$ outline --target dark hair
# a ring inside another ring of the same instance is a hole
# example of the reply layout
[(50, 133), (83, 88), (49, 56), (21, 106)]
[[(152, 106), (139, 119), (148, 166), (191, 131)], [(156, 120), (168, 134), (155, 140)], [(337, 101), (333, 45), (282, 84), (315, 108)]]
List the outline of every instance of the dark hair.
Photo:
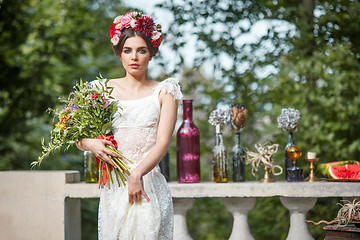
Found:
[(130, 28), (123, 31), (120, 37), (119, 42), (116, 46), (113, 46), (113, 50), (118, 57), (120, 57), (122, 50), (126, 40), (129, 38), (137, 36), (139, 36), (144, 39), (144, 40), (146, 43), (148, 49), (149, 49), (151, 57), (153, 57), (157, 54), (158, 50), (158, 48), (155, 48), (152, 46), (150, 38), (143, 34), (143, 33)]

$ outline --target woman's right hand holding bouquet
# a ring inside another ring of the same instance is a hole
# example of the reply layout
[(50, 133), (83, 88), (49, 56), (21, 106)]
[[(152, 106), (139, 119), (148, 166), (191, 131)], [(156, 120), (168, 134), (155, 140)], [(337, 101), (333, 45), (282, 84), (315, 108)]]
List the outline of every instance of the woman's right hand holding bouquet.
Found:
[(105, 139), (98, 139), (84, 138), (80, 140), (76, 143), (76, 144), (79, 149), (85, 151), (89, 151), (93, 153), (96, 158), (113, 166), (114, 167), (116, 167), (110, 159), (108, 155), (119, 158), (120, 157), (122, 157), (115, 153), (114, 153), (107, 148), (106, 149), (106, 145), (110, 145), (114, 148), (116, 148), (114, 144), (112, 142)]

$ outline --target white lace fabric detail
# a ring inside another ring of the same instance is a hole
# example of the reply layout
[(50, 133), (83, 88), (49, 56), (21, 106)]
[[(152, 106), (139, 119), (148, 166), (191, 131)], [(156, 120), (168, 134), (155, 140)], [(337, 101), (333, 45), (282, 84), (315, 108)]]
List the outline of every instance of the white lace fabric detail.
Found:
[[(110, 190), (106, 187), (102, 188), (100, 194), (98, 236), (100, 240), (121, 240), (125, 239), (136, 240), (166, 240), (173, 239), (173, 212), (172, 199), (165, 178), (160, 172), (159, 167), (157, 167), (143, 177), (144, 183), (144, 188), (150, 199), (150, 204), (143, 196), (141, 202), (133, 204), (128, 203), (128, 192), (127, 187), (121, 186), (122, 187), (112, 186)], [(135, 168), (136, 165), (131, 165), (131, 169)], [(115, 177), (112, 171), (113, 178)]]
[[(165, 179), (157, 165), (156, 167), (143, 177), (145, 191), (152, 202), (148, 203), (145, 198), (139, 203), (131, 205), (128, 201), (128, 191), (127, 186), (118, 187), (113, 184), (110, 189), (106, 186), (101, 189), (98, 224), (99, 228), (99, 240), (106, 240), (124, 239), (135, 240), (167, 240), (173, 238), (173, 208), (171, 195)], [(156, 138), (160, 114), (160, 110), (159, 95), (160, 91), (172, 94), (175, 100), (182, 100), (182, 95), (178, 81), (172, 77), (161, 82), (155, 87), (152, 95), (142, 98), (134, 100), (118, 100), (119, 108), (114, 117), (112, 124), (112, 130), (118, 145), (118, 150), (128, 158), (134, 162), (134, 164), (129, 164), (132, 170), (143, 160), (156, 144)], [(95, 84), (103, 84), (94, 80)]]
[(166, 93), (171, 93), (174, 97), (175, 100), (182, 100), (183, 96), (183, 95), (180, 89), (179, 80), (175, 78), (169, 78), (163, 81), (157, 86), (153, 89)]

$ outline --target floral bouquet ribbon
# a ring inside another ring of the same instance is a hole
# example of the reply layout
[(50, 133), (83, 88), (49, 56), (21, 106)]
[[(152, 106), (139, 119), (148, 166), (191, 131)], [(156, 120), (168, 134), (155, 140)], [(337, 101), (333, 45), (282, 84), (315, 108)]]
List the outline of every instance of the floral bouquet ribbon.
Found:
[[(248, 151), (246, 152), (247, 156), (246, 164), (251, 164), (252, 168), (252, 175), (256, 177), (258, 176), (258, 170), (260, 163), (264, 164), (265, 168), (271, 169), (272, 172), (274, 176), (280, 175), (283, 171), (282, 167), (278, 165), (274, 165), (272, 156), (277, 152), (279, 144), (268, 145), (266, 143), (264, 146), (260, 144), (256, 144), (255, 147), (258, 152), (254, 152)], [(276, 169), (279, 169), (279, 172), (276, 172)]]
[[(99, 184), (103, 183), (103, 186), (107, 184), (109, 177), (112, 184), (113, 180), (111, 175), (111, 171), (113, 170), (111, 165), (109, 165), (106, 163), (101, 161), (100, 159), (96, 158), (96, 160), (99, 170)], [(126, 186), (124, 175), (124, 173), (130, 175), (129, 167), (122, 161), (118, 161), (121, 160), (110, 155), (108, 155), (110, 159), (116, 168), (116, 170), (121, 172), (121, 174), (119, 174), (115, 173), (115, 177), (118, 184), (119, 186), (119, 182), (118, 175), (124, 186), (125, 184)], [(120, 155), (128, 161), (132, 163), (134, 163), (132, 161), (128, 159), (115, 149), (117, 149), (117, 143), (115, 139), (114, 140), (114, 135), (106, 136), (101, 135), (101, 136), (96, 137), (96, 139), (104, 139), (109, 141), (113, 144), (115, 148), (110, 147), (112, 146), (107, 145), (106, 147), (112, 152), (116, 154)]]

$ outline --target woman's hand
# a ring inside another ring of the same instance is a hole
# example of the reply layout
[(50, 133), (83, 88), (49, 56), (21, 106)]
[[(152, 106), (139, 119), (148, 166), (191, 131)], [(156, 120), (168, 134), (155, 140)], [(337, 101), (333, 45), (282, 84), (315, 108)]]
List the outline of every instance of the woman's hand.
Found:
[(143, 180), (141, 175), (137, 173), (136, 169), (131, 173), (130, 178), (128, 184), (128, 191), (129, 201), (132, 205), (134, 203), (139, 202), (142, 200), (142, 196), (144, 196), (147, 201), (150, 202), (150, 199), (146, 193), (145, 193), (143, 184)]
[(76, 144), (79, 149), (85, 151), (91, 151), (95, 156), (97, 158), (114, 166), (108, 155), (114, 156), (115, 157), (119, 157), (117, 154), (113, 153), (108, 149), (104, 146), (109, 145), (116, 147), (111, 143), (113, 142), (103, 139), (96, 139), (84, 138), (79, 141)]

